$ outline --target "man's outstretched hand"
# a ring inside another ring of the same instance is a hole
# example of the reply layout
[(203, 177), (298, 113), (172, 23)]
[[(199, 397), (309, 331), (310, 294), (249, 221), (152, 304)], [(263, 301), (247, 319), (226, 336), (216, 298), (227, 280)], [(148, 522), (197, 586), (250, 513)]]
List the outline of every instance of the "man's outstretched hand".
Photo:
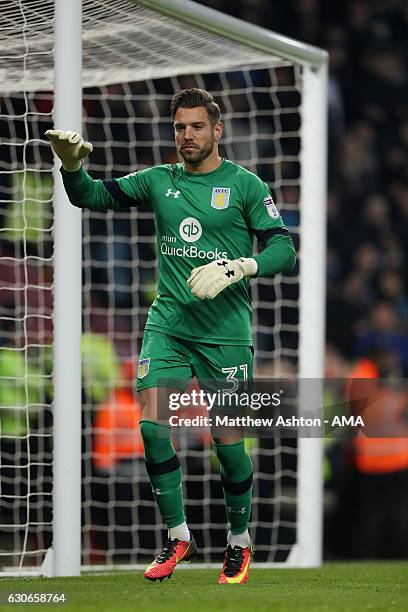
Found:
[(79, 169), (81, 165), (81, 161), (93, 150), (93, 146), (90, 142), (85, 142), (80, 134), (72, 131), (56, 130), (48, 130), (44, 133), (48, 138), (56, 155), (60, 158), (64, 169), (70, 173)]

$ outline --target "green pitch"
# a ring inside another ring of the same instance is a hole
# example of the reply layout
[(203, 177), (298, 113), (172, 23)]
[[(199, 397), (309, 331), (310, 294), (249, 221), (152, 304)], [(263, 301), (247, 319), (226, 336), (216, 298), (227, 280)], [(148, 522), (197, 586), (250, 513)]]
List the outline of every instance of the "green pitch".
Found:
[[(141, 572), (121, 572), (101, 575), (87, 574), (78, 578), (52, 579), (29, 578), (25, 579), (0, 578), (1, 610), (22, 609), (40, 610), (54, 609), (82, 611), (155, 612), (241, 611), (260, 612), (314, 612), (393, 611), (408, 611), (408, 562), (393, 563), (331, 563), (319, 569), (293, 570), (252, 570), (248, 584), (236, 587), (216, 585), (217, 570), (177, 570), (171, 579), (160, 583), (146, 583)], [(68, 601), (64, 604), (24, 604), (5, 605), (5, 595), (10, 592), (53, 593), (64, 592)]]

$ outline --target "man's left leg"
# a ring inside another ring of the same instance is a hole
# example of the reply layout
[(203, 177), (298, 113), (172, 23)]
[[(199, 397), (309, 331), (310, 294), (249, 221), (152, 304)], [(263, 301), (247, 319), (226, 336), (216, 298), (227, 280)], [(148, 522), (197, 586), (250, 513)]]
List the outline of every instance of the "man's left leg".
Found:
[(219, 584), (244, 584), (248, 579), (250, 562), (252, 554), (252, 548), (248, 528), (251, 509), (253, 472), (252, 462), (245, 448), (244, 439), (234, 443), (223, 443), (218, 439), (214, 441), (213, 446), (220, 463), (220, 470), (227, 515), (230, 525), (230, 530), (227, 537), (227, 547), (225, 555), (224, 565), (218, 580)]
[[(219, 584), (242, 584), (247, 581), (252, 550), (248, 527), (251, 509), (253, 472), (252, 462), (240, 433), (233, 430), (229, 431), (222, 427), (222, 431), (215, 428), (212, 432), (214, 449), (220, 464), (220, 470), (227, 515), (230, 526), (225, 554), (224, 564), (218, 580)], [(200, 385), (207, 390), (226, 389), (238, 394), (243, 391), (247, 391), (253, 376), (253, 347), (227, 346), (196, 344), (194, 367)], [(230, 416), (235, 416), (239, 411), (239, 406), (231, 411)], [(213, 421), (217, 409), (213, 409)]]

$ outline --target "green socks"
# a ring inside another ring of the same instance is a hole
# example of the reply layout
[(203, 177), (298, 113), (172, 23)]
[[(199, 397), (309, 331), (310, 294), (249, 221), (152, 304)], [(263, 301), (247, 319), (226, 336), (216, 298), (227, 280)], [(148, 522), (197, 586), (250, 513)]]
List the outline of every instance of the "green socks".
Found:
[[(148, 420), (140, 420), (141, 434), (144, 442), (146, 467), (156, 501), (163, 519), (169, 529), (179, 526), (186, 520), (183, 506), (182, 481), (181, 468), (170, 437), (171, 433), (171, 427)], [(232, 534), (237, 535), (244, 533), (247, 529), (250, 516), (252, 491), (253, 469), (251, 460), (245, 449), (244, 441), (232, 444), (219, 444), (214, 441), (213, 445), (221, 467), (221, 477), (230, 529)]]
[(176, 527), (185, 521), (183, 505), (182, 480), (181, 468), (170, 437), (171, 427), (147, 420), (140, 420), (140, 426), (141, 434), (144, 442), (146, 467), (152, 487), (153, 492), (162, 517), (168, 528)]
[(232, 534), (242, 534), (247, 530), (250, 516), (252, 492), (253, 468), (250, 457), (246, 451), (243, 440), (233, 444), (219, 444), (214, 441), (213, 446), (220, 463), (221, 469), (221, 477), (225, 501), (228, 520), (230, 521), (230, 529)]

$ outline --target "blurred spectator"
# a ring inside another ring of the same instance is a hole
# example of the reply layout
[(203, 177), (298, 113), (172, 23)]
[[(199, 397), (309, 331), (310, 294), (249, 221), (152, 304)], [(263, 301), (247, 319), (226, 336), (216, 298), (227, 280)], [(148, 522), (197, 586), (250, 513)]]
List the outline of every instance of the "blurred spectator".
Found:
[(93, 464), (99, 472), (108, 474), (121, 470), (119, 466), (121, 462), (129, 463), (136, 458), (143, 458), (144, 450), (139, 427), (141, 408), (134, 391), (134, 383), (136, 367), (133, 361), (122, 363), (117, 384), (108, 398), (97, 407), (93, 428)]
[(87, 398), (96, 404), (104, 401), (115, 387), (117, 383), (119, 374), (119, 365), (115, 347), (108, 337), (101, 334), (87, 333), (82, 335), (83, 386)]
[(6, 230), (3, 237), (11, 242), (17, 243), (26, 239), (26, 252), (30, 255), (43, 255), (45, 250), (45, 257), (50, 257), (52, 252), (52, 238), (51, 234), (53, 217), (51, 204), (53, 195), (53, 187), (52, 174), (32, 171), (24, 173), (18, 172), (11, 175), (10, 180), (15, 199), (10, 202), (4, 212), (3, 223)]
[(378, 288), (379, 296), (382, 300), (387, 301), (393, 305), (399, 319), (403, 322), (405, 321), (405, 327), (404, 332), (407, 332), (406, 327), (408, 320), (408, 298), (404, 289), (403, 279), (402, 276), (397, 269), (389, 269), (381, 274), (378, 279)]
[(357, 335), (361, 326), (361, 322), (365, 317), (371, 302), (371, 294), (366, 285), (363, 275), (359, 272), (354, 272), (348, 276), (343, 283), (339, 283), (339, 288), (332, 295), (328, 294), (327, 309), (327, 340), (341, 350), (342, 353), (349, 358), (353, 357)]
[(379, 176), (378, 173), (378, 161), (375, 152), (360, 134), (354, 129), (346, 132), (341, 144), (339, 159), (339, 178), (342, 185), (342, 190), (348, 201), (348, 206), (353, 205), (357, 207), (357, 211), (361, 205), (361, 202), (367, 194), (373, 192), (378, 185)]
[(364, 355), (371, 349), (375, 348), (394, 352), (400, 359), (402, 371), (408, 373), (408, 338), (403, 329), (397, 315), (396, 309), (391, 303), (381, 301), (375, 304), (370, 313), (367, 328), (359, 334), (355, 349), (356, 355)]
[(40, 405), (45, 402), (45, 398), (50, 388), (50, 383), (38, 368), (26, 363), (25, 356), (22, 351), (9, 347), (0, 347), (0, 377), (1, 381), (0, 390), (0, 428), (2, 435), (6, 438), (23, 437), (27, 435), (30, 425), (30, 421), (34, 421), (40, 409)]
[[(143, 539), (150, 536), (149, 531), (135, 535), (140, 526), (134, 524), (136, 513), (140, 518), (140, 524), (145, 526), (151, 522), (152, 513), (148, 502), (152, 497), (150, 486), (145, 476), (144, 449), (139, 427), (141, 408), (134, 391), (134, 383), (136, 368), (136, 360), (130, 360), (121, 364), (116, 385), (97, 407), (92, 429), (92, 465), (93, 469), (92, 488), (91, 525), (86, 537), (89, 537), (92, 550), (92, 559), (96, 561), (105, 556), (108, 550), (115, 549), (115, 561), (128, 561), (135, 547), (136, 537)], [(139, 510), (135, 512), (136, 505)]]
[(349, 553), (353, 558), (404, 558), (408, 556), (408, 428), (407, 424), (408, 394), (407, 386), (401, 378), (398, 355), (389, 351), (376, 350), (371, 358), (365, 357), (358, 362), (350, 374), (352, 381), (350, 392), (351, 406), (355, 405), (356, 411), (363, 416), (365, 427), (361, 428), (352, 443), (352, 463), (350, 509), (353, 517), (350, 524)]

